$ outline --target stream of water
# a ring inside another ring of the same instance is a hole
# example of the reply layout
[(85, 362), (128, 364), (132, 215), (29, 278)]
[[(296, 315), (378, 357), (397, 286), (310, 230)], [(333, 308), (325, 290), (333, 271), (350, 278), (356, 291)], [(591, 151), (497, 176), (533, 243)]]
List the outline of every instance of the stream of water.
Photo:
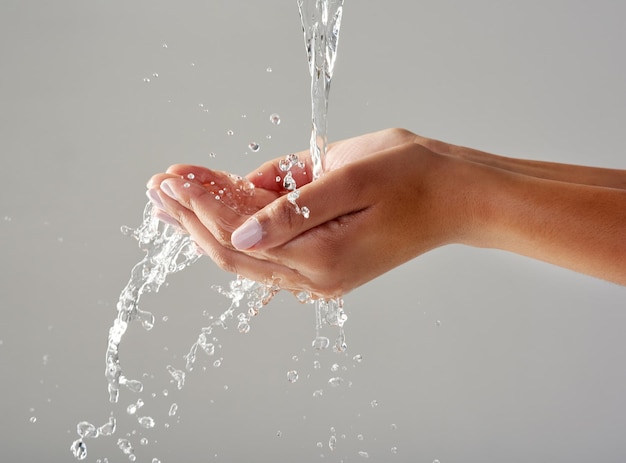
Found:
[[(123, 226), (122, 233), (135, 238), (145, 254), (144, 258), (133, 267), (129, 281), (121, 293), (117, 306), (117, 315), (109, 331), (105, 359), (105, 373), (110, 403), (118, 403), (122, 387), (139, 394), (143, 389), (142, 381), (125, 376), (120, 360), (119, 350), (122, 339), (131, 322), (139, 322), (147, 331), (153, 328), (155, 321), (153, 314), (140, 308), (139, 303), (143, 294), (158, 291), (169, 274), (181, 271), (198, 260), (201, 254), (189, 236), (180, 232), (177, 228), (160, 222), (154, 216), (150, 202), (145, 208), (141, 225), (134, 229)], [(297, 0), (303, 29), (311, 82), (312, 131), (310, 142), (310, 152), (313, 168), (313, 178), (317, 179), (323, 174), (327, 143), (327, 119), (328, 97), (336, 56), (344, 0)], [(248, 333), (250, 320), (281, 289), (271, 283), (260, 283), (238, 276), (227, 288), (213, 287), (231, 301), (227, 310), (201, 330), (186, 356), (185, 370), (192, 371), (199, 350), (210, 356), (214, 355), (219, 347), (212, 341), (215, 328), (226, 328), (228, 322), (235, 319), (235, 310), (245, 302), (247, 309), (236, 316), (238, 331)], [(341, 298), (312, 300), (309, 294), (303, 293), (297, 297), (302, 302), (315, 303), (315, 338), (312, 344), (315, 349), (324, 350), (330, 346), (330, 339), (322, 333), (325, 326), (338, 327), (339, 333), (332, 348), (339, 353), (345, 351), (346, 345), (343, 326), (347, 318)], [(117, 420), (111, 415), (107, 422), (98, 427), (86, 421), (77, 424), (78, 437), (69, 448), (76, 459), (83, 460), (88, 456), (85, 440), (115, 434)], [(280, 167), (285, 173), (283, 183), (289, 191), (289, 200), (306, 218), (310, 212), (306, 206), (297, 206), (298, 190), (289, 170), (301, 161), (289, 154)], [(168, 364), (167, 369), (179, 390), (184, 386), (186, 372)], [(133, 447), (127, 439), (121, 438), (117, 441), (119, 449), (132, 461), (136, 460)], [(140, 416), (137, 423), (144, 428), (153, 428), (156, 422), (149, 416)], [(241, 194), (255, 194), (250, 186), (242, 183)], [(219, 199), (231, 202), (230, 206), (236, 206), (237, 197)], [(144, 404), (137, 401), (133, 406), (133, 413)]]

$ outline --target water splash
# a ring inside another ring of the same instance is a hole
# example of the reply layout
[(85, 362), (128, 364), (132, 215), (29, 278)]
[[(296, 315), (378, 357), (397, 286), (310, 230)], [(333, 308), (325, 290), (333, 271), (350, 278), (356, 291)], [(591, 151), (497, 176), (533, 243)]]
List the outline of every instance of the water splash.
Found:
[(122, 232), (137, 239), (140, 248), (146, 253), (143, 259), (133, 267), (129, 281), (121, 293), (117, 306), (117, 316), (109, 332), (106, 354), (106, 364), (105, 375), (108, 382), (109, 400), (113, 403), (118, 402), (120, 385), (126, 385), (131, 391), (140, 392), (142, 388), (140, 381), (127, 379), (123, 376), (119, 356), (119, 346), (130, 322), (137, 321), (147, 330), (152, 329), (156, 320), (152, 314), (139, 308), (139, 302), (143, 294), (149, 292), (157, 292), (165, 280), (168, 274), (180, 271), (195, 262), (200, 256), (197, 247), (190, 237), (179, 232), (177, 228), (159, 221), (152, 213), (152, 206), (149, 202), (144, 209), (143, 222), (137, 229), (123, 227)]
[[(196, 341), (192, 345), (186, 357), (186, 371), (192, 371), (197, 358), (197, 353), (199, 348), (210, 356), (214, 356), (216, 351), (219, 347), (215, 345), (215, 338), (211, 338), (215, 328), (227, 329), (229, 321), (234, 319), (235, 310), (245, 303), (248, 311), (240, 313), (237, 317), (238, 323), (238, 331), (244, 334), (248, 332), (250, 318), (256, 316), (262, 307), (268, 304), (275, 294), (280, 291), (279, 286), (274, 282), (263, 283), (257, 282), (238, 275), (235, 280), (231, 281), (227, 288), (215, 285), (211, 288), (231, 300), (230, 305), (219, 317), (215, 319), (207, 326), (201, 329)], [(213, 365), (218, 368), (221, 364), (221, 358), (214, 361)]]
[[(124, 377), (119, 356), (119, 346), (131, 322), (139, 322), (145, 330), (152, 330), (156, 318), (150, 313), (139, 308), (140, 297), (147, 292), (157, 292), (168, 275), (182, 270), (196, 261), (200, 256), (198, 248), (188, 235), (182, 234), (177, 228), (158, 221), (153, 214), (153, 208), (150, 202), (144, 209), (143, 222), (137, 229), (123, 227), (122, 232), (137, 239), (139, 246), (145, 253), (144, 258), (133, 267), (129, 281), (121, 293), (117, 306), (117, 315), (109, 331), (105, 360), (109, 399), (113, 404), (119, 401), (120, 387), (124, 386), (136, 394), (144, 390), (141, 381)], [(312, 129), (310, 148), (314, 180), (322, 175), (327, 145), (326, 128), (327, 101), (336, 55), (343, 0), (299, 0), (298, 5), (303, 28), (311, 77)], [(229, 298), (231, 302), (228, 309), (201, 331), (185, 358), (187, 371), (192, 371), (199, 346), (208, 356), (214, 356), (217, 339), (210, 336), (215, 328), (227, 328), (227, 323), (234, 318), (234, 311), (245, 301), (248, 310), (237, 316), (239, 332), (248, 333), (250, 318), (258, 314), (260, 309), (269, 302), (280, 289), (275, 282), (257, 282), (238, 276), (228, 287), (214, 286), (219, 293)], [(330, 347), (330, 339), (322, 335), (321, 330), (326, 325), (339, 326), (339, 334), (334, 344), (334, 351), (343, 352), (346, 347), (343, 325), (347, 318), (343, 309), (343, 299), (326, 299), (316, 301), (316, 337), (313, 345), (319, 350)], [(77, 459), (82, 460), (88, 456), (84, 439), (112, 435), (116, 429), (115, 417), (111, 416), (108, 422), (98, 428), (86, 422), (79, 423), (79, 438), (71, 444), (70, 450)], [(289, 200), (306, 219), (310, 213), (307, 207), (297, 207), (299, 192), (291, 174), (292, 167), (304, 168), (304, 164), (294, 155), (289, 155), (285, 160), (289, 165), (284, 179), (277, 178), (289, 192)], [(220, 190), (213, 193), (215, 197), (231, 207), (239, 207), (242, 194), (252, 194), (252, 185), (239, 178), (239, 183), (233, 191)], [(130, 440), (120, 438), (116, 443), (131, 462), (137, 460)], [(168, 365), (168, 370), (179, 390), (184, 386), (185, 372)], [(150, 416), (138, 417), (139, 424), (145, 428), (151, 428), (156, 424)], [(273, 125), (280, 125), (280, 117), (273, 113), (269, 118)], [(302, 302), (313, 302), (310, 293), (298, 298)], [(342, 378), (333, 378), (328, 382), (335, 387), (342, 382)], [(254, 152), (260, 149), (255, 141), (248, 147)], [(174, 416), (176, 408), (173, 403), (168, 416)], [(141, 406), (138, 400), (134, 405), (133, 415)], [(218, 368), (223, 359), (219, 358), (212, 364)], [(233, 136), (233, 130), (227, 130), (227, 136)], [(193, 173), (186, 177), (194, 181)], [(290, 380), (297, 380), (297, 372)], [(252, 213), (242, 209), (241, 213)]]

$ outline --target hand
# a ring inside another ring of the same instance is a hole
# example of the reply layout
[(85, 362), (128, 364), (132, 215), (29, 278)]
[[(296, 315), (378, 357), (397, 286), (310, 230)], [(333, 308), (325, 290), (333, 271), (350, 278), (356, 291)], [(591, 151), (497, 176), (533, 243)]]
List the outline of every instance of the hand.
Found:
[[(391, 129), (331, 144), (327, 157), (327, 173), (312, 183), (309, 164), (292, 173), (301, 193), (296, 203), (311, 210), (309, 219), (298, 213), (276, 175), (284, 175), (276, 160), (266, 163), (246, 177), (254, 189), (228, 174), (190, 166), (176, 166), (150, 180), (148, 194), (161, 211), (159, 217), (180, 225), (221, 268), (258, 281), (272, 280), (286, 290), (307, 291), (318, 297), (336, 297), (431, 249), (451, 242), (506, 250), (626, 285), (626, 171), (512, 159), (423, 138), (403, 130)], [(190, 172), (196, 176), (193, 182), (183, 178)], [(299, 153), (300, 158), (307, 158), (307, 153)]]
[[(295, 291), (308, 291), (315, 296), (332, 297), (341, 295), (398, 265), (451, 239), (450, 231), (464, 228), (451, 226), (460, 219), (462, 214), (453, 214), (446, 204), (451, 204), (441, 187), (454, 189), (441, 169), (455, 160), (434, 153), (414, 142), (416, 135), (403, 130), (391, 129), (331, 144), (326, 159), (327, 172), (317, 181), (311, 182), (309, 164), (293, 173), (300, 192), (298, 204), (310, 208), (310, 218), (304, 218), (288, 200), (281, 182), (276, 182), (276, 176), (281, 174), (278, 159), (266, 163), (246, 177), (255, 185), (254, 193), (234, 198), (235, 205), (214, 199), (217, 191), (232, 188), (232, 178), (225, 174), (198, 167), (176, 165), (151, 179), (148, 185), (152, 196), (159, 198), (161, 208), (178, 222), (220, 267), (258, 281), (274, 280), (283, 288)], [(194, 182), (184, 178), (189, 172), (195, 174)], [(308, 159), (308, 152), (298, 153), (299, 159)]]

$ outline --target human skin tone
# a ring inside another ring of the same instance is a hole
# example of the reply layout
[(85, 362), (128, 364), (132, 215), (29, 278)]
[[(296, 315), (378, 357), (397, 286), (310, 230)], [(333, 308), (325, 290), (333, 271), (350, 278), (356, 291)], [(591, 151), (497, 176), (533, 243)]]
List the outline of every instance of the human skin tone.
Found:
[[(278, 169), (278, 160), (267, 162), (249, 174), (246, 179), (255, 186), (253, 194), (237, 194), (235, 198), (215, 200), (218, 190), (234, 191), (240, 184), (227, 174), (196, 166), (176, 165), (150, 179), (148, 194), (158, 210), (158, 217), (187, 231), (203, 251), (225, 270), (259, 281), (273, 281), (292, 291), (307, 291), (318, 297), (340, 296), (395, 267), (434, 248), (453, 243), (510, 251), (611, 281), (626, 285), (626, 171), (521, 160), (498, 156), (421, 137), (403, 129), (389, 129), (332, 144), (327, 155), (325, 175), (311, 182), (309, 164), (293, 173), (300, 191), (298, 204), (310, 208), (310, 218), (304, 218), (287, 199), (282, 183), (274, 179), (285, 174)], [(183, 178), (189, 173), (195, 174), (193, 182)], [(299, 159), (308, 159), (308, 153), (302, 152)]]

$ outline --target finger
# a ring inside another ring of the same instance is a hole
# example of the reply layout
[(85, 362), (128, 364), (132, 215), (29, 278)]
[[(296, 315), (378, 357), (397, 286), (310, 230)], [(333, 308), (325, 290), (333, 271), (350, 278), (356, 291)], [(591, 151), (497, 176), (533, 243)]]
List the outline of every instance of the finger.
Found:
[[(341, 216), (365, 209), (369, 204), (369, 199), (361, 193), (367, 179), (361, 176), (362, 169), (359, 163), (355, 163), (338, 170), (327, 173), (319, 179), (304, 186), (299, 191), (300, 195), (297, 201), (297, 206), (290, 201), (288, 195), (282, 196), (265, 207), (244, 223), (232, 233), (231, 238), (232, 245), (237, 249), (258, 251), (271, 248), (282, 244), (317, 226)], [(300, 211), (304, 206), (310, 211), (307, 219)]]
[[(227, 272), (243, 276), (255, 281), (278, 285), (281, 289), (294, 290), (307, 290), (312, 291), (313, 285), (309, 280), (297, 271), (278, 263), (260, 259), (233, 249), (226, 246), (210, 232), (197, 216), (190, 214), (181, 216), (182, 225), (203, 253), (213, 260), (220, 268)], [(172, 219), (162, 211), (156, 211), (160, 220), (163, 215), (167, 223)]]
[(165, 211), (182, 225), (185, 229), (189, 230), (188, 224), (196, 218), (223, 246), (230, 246), (230, 233), (248, 217), (226, 204), (222, 198), (231, 193), (226, 186), (209, 189), (201, 184), (177, 176), (164, 179), (161, 183), (157, 194), (161, 198)]
[(222, 171), (210, 169), (202, 166), (183, 164), (176, 164), (171, 166), (167, 169), (166, 173), (173, 176), (177, 176), (188, 181), (194, 181), (206, 185), (212, 184), (210, 185), (224, 186), (230, 184), (237, 179), (241, 179), (241, 177)]
[(164, 179), (169, 178), (175, 177), (177, 176), (172, 174), (166, 173), (159, 173), (152, 176), (147, 183), (146, 186), (149, 189), (157, 188)]
[(246, 178), (257, 187), (263, 188), (271, 191), (280, 192), (285, 192), (284, 181), (287, 172), (291, 172), (291, 175), (298, 187), (308, 183), (312, 180), (312, 172), (310, 158), (307, 152), (300, 152), (271, 160), (266, 162), (259, 167), (248, 174)]
[(182, 231), (183, 231), (181, 224), (164, 211), (158, 209), (153, 212), (155, 218), (156, 218), (160, 221), (178, 228)]

